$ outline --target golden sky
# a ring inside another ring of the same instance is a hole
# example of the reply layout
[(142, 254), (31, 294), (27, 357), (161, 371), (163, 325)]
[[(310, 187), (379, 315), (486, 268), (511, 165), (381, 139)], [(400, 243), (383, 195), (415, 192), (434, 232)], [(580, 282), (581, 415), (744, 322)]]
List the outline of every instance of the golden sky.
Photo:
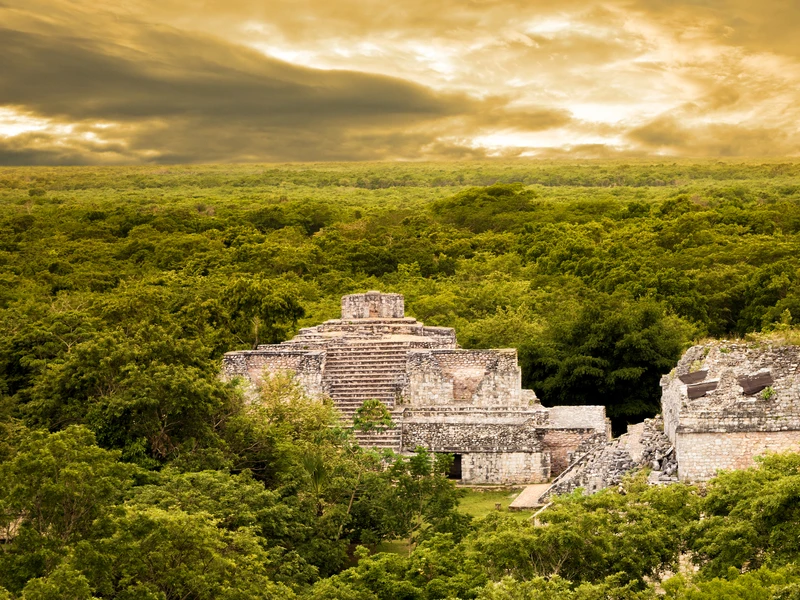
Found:
[(800, 155), (800, 0), (620, 0), (598, 3), (575, 0), (159, 0), (0, 0), (0, 164), (85, 164), (484, 158), (494, 156), (568, 157), (697, 156), (706, 157)]

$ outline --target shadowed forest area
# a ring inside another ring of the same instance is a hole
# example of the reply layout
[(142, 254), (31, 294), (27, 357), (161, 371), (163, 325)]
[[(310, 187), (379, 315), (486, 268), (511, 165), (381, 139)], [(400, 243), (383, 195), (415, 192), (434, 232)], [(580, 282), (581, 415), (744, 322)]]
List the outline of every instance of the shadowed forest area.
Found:
[[(800, 322), (800, 162), (580, 162), (427, 163), (0, 169), (0, 584), (10, 598), (422, 598), (547, 599), (640, 598), (800, 598), (797, 539), (800, 458), (789, 455), (769, 458), (756, 470), (724, 475), (702, 490), (682, 485), (651, 489), (635, 478), (623, 490), (561, 499), (534, 524), (497, 514), (476, 520), (458, 510), (460, 492), (446, 479), (448, 456), (383, 457), (358, 447), (328, 405), (309, 403), (289, 379), (271, 381), (256, 404), (245, 403), (238, 386), (219, 379), (220, 357), (228, 351), (284, 340), (300, 328), (338, 316), (340, 296), (374, 289), (405, 294), (406, 312), (429, 325), (454, 326), (463, 348), (517, 348), (525, 387), (533, 388), (544, 404), (604, 404), (616, 430), (659, 411), (660, 380), (694, 339), (790, 330)], [(371, 553), (380, 541), (407, 539), (410, 553)]]

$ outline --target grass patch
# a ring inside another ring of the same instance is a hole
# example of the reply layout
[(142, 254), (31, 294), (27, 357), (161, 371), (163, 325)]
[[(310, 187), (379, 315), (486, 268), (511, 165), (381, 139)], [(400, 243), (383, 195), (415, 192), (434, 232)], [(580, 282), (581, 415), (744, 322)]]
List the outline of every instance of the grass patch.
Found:
[(508, 506), (519, 494), (522, 490), (492, 491), (484, 491), (473, 489), (468, 489), (466, 494), (462, 499), (459, 506), (461, 511), (474, 517), (482, 517), (492, 512), (496, 511), (496, 504), (500, 503), (501, 511), (509, 514), (522, 516), (527, 519), (530, 515), (528, 512), (518, 512), (508, 513)]

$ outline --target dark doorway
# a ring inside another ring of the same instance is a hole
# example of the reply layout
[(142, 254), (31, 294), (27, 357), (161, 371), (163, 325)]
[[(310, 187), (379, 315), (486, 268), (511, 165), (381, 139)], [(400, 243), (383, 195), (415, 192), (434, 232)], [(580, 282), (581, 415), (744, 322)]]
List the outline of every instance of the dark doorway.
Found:
[(462, 454), (453, 454), (454, 459), (449, 472), (448, 478), (458, 480), (462, 479)]

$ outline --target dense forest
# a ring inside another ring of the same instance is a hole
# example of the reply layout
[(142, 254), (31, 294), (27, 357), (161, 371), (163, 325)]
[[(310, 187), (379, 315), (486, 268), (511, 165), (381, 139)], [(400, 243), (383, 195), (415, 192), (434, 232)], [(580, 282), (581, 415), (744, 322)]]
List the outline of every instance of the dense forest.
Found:
[[(754, 470), (722, 475), (703, 489), (682, 485), (651, 489), (634, 477), (619, 490), (563, 497), (533, 522), (499, 513), (476, 519), (459, 510), (461, 492), (446, 478), (449, 456), (381, 456), (357, 446), (331, 406), (308, 401), (289, 379), (272, 380), (257, 403), (246, 403), (237, 384), (219, 379), (221, 353), (287, 339), (296, 329), (338, 316), (340, 295), (374, 289), (405, 294), (407, 313), (431, 325), (455, 326), (462, 347), (517, 347), (525, 384), (547, 404), (604, 404), (617, 430), (658, 411), (661, 377), (693, 340), (791, 329), (800, 321), (800, 162), (521, 162), (449, 164), (350, 164), (89, 168), (3, 168), (0, 177), (0, 597), (34, 599), (318, 598), (365, 600), (398, 598), (569, 599), (630, 598), (799, 598), (800, 456), (772, 456)], [(407, 539), (403, 553), (377, 552), (382, 541)]]

